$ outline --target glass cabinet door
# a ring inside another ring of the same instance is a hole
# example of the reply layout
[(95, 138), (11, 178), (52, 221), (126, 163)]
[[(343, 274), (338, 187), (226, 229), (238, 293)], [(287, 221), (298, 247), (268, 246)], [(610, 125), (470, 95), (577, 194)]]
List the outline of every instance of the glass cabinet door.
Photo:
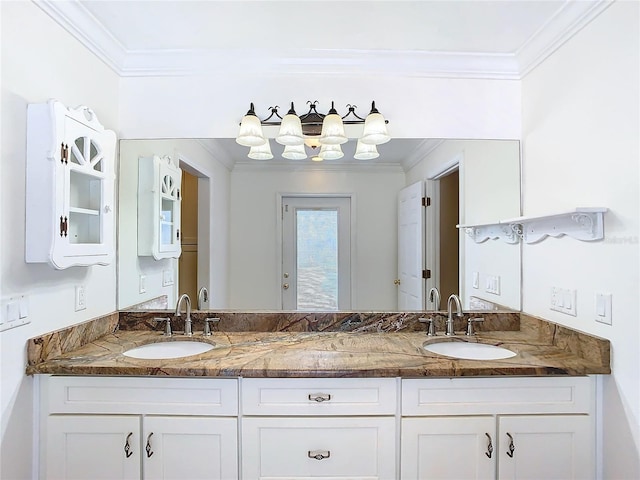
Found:
[(176, 177), (176, 173), (165, 172), (161, 172), (162, 182), (161, 180), (160, 209), (160, 225), (159, 248), (160, 252), (170, 252), (175, 251), (180, 244), (180, 179)]

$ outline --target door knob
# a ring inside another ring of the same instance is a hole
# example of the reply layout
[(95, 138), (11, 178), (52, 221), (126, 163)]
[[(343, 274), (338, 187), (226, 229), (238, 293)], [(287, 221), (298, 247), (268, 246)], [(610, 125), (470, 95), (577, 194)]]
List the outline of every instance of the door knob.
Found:
[(395, 279), (394, 282), (395, 285), (397, 286), (401, 284), (401, 283), (400, 279)]
[(285, 283), (282, 285), (283, 289), (287, 290), (289, 287), (289, 283)]

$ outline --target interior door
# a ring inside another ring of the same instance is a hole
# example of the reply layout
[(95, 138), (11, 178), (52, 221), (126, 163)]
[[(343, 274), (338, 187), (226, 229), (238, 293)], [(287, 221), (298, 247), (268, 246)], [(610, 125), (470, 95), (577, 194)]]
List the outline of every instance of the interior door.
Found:
[(398, 289), (398, 311), (411, 310), (424, 310), (425, 300), (425, 288), (422, 273), (424, 262), (424, 215), (422, 201), (424, 194), (424, 183), (420, 181), (401, 190), (398, 195), (398, 277), (396, 281)]
[(282, 306), (283, 310), (351, 310), (351, 198), (345, 197), (283, 196), (282, 201), (282, 274), (281, 282)]

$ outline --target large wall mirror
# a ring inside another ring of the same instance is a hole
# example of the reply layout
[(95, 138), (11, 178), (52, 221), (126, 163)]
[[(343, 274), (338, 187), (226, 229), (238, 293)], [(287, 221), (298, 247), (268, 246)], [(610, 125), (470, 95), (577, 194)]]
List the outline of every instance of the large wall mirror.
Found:
[[(404, 188), (422, 181), (431, 206), (425, 208), (424, 252), (431, 277), (423, 282), (424, 295), (432, 285), (441, 288), (444, 302), (449, 293), (460, 293), (466, 309), (521, 309), (521, 254), (519, 243), (509, 244), (497, 238), (476, 243), (456, 224), (483, 224), (520, 216), (520, 142), (507, 140), (467, 140), (395, 139), (379, 148), (381, 157), (370, 162), (349, 158), (350, 142), (344, 146), (345, 158), (339, 162), (288, 161), (278, 158), (277, 145), (272, 147), (275, 158), (265, 162), (247, 159), (247, 151), (230, 139), (133, 139), (120, 141), (118, 184), (118, 309), (128, 309), (143, 304), (153, 309), (155, 297), (166, 298), (171, 309), (179, 293), (189, 293), (196, 307), (197, 290), (206, 286), (210, 295), (202, 307), (248, 310), (282, 310), (282, 287), (286, 284), (282, 264), (283, 198), (316, 196), (324, 198), (343, 197), (350, 198), (350, 286), (352, 310), (398, 311), (398, 247), (398, 195)], [(168, 156), (182, 169), (182, 253), (179, 259), (138, 256), (138, 219), (139, 157)]]

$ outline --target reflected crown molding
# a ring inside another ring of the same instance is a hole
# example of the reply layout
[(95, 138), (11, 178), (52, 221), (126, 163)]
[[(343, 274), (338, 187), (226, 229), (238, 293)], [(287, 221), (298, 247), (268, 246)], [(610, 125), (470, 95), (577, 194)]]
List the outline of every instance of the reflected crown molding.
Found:
[(182, 76), (206, 73), (213, 74), (220, 72), (219, 65), (224, 65), (224, 74), (260, 72), (264, 74), (286, 73), (292, 75), (330, 74), (334, 75), (391, 74), (395, 76), (517, 80), (521, 79), (612, 4), (612, 0), (580, 1), (567, 1), (545, 25), (531, 36), (516, 52), (500, 54), (489, 52), (482, 53), (374, 50), (296, 49), (260, 49), (238, 52), (232, 49), (218, 50), (171, 49), (153, 50), (128, 50), (78, 0), (61, 1), (41, 0), (34, 3), (121, 77), (168, 76)]

